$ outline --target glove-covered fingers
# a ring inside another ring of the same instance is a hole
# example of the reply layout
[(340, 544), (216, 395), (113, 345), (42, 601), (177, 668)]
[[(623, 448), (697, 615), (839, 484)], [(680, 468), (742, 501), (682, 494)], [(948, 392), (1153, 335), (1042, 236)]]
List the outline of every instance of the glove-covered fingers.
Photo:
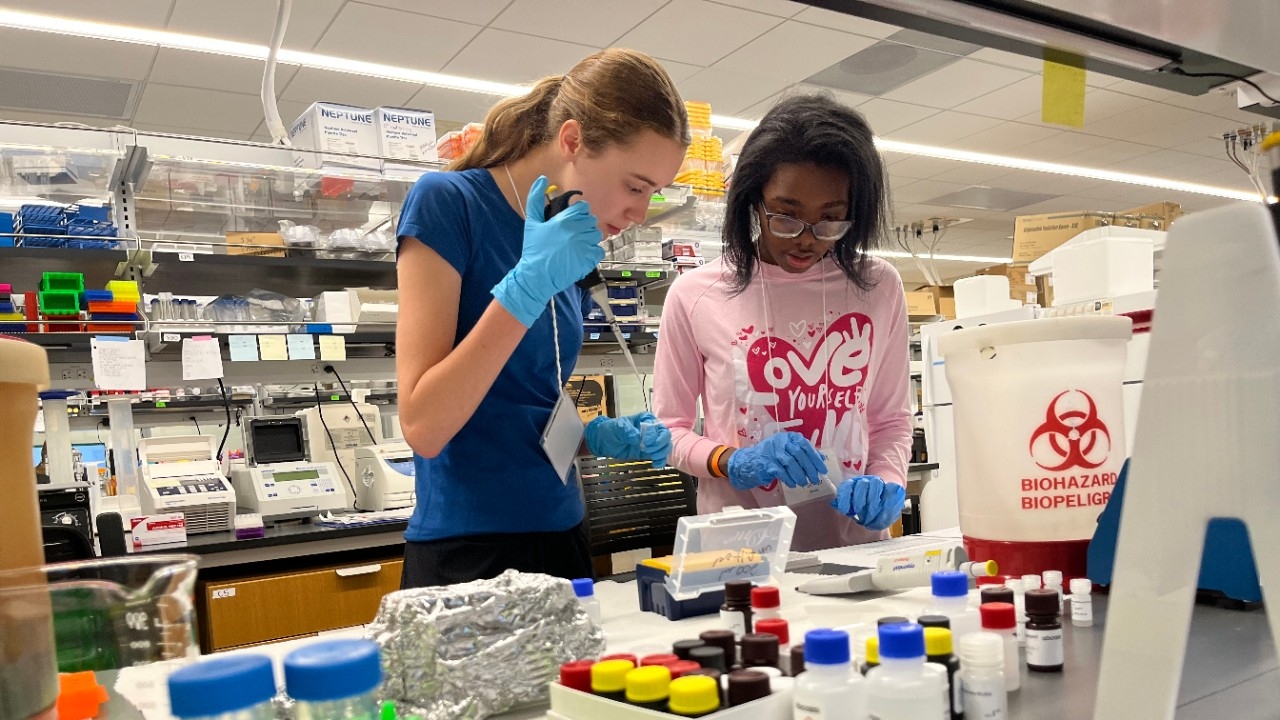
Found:
[(869, 522), (864, 525), (869, 528), (877, 531), (887, 529), (897, 520), (901, 513), (905, 502), (905, 488), (899, 485), (886, 482), (882, 495), (884, 501), (882, 510)]

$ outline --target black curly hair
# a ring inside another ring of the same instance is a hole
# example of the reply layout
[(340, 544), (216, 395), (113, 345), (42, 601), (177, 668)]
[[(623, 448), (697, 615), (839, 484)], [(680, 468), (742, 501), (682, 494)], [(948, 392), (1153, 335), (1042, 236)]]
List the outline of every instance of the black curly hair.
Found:
[(763, 200), (763, 189), (781, 163), (810, 163), (848, 174), (851, 229), (831, 249), (832, 258), (854, 284), (866, 291), (875, 284), (868, 271), (868, 251), (881, 245), (890, 216), (888, 186), (884, 164), (874, 144), (874, 134), (862, 115), (826, 94), (799, 94), (784, 98), (767, 113), (747, 139), (730, 179), (722, 236), (724, 257), (734, 272), (730, 287), (735, 294), (744, 291), (753, 277), (758, 250), (753, 238), (753, 222), (758, 222), (756, 213)]

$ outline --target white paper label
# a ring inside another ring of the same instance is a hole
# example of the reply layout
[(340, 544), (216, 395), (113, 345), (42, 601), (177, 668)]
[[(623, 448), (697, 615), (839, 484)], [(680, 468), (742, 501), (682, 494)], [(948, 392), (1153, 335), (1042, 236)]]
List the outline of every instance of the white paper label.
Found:
[(1064, 662), (1063, 633), (1061, 628), (1048, 630), (1028, 628), (1026, 632), (1027, 636), (1026, 647), (1026, 664), (1041, 667), (1061, 666)]
[(1073, 596), (1071, 603), (1071, 615), (1073, 625), (1082, 626), (1087, 626), (1092, 624), (1093, 618), (1091, 597), (1085, 596), (1080, 600), (1077, 596)]
[(215, 338), (200, 339), (188, 338), (182, 341), (182, 364), (183, 380), (219, 379), (224, 377), (224, 372), (219, 341)]
[(963, 710), (966, 720), (1004, 720), (1007, 716), (1007, 695), (1003, 680), (998, 677), (987, 677), (979, 679), (968, 677), (962, 682)]
[(173, 342), (179, 342), (181, 338), (179, 333), (162, 333), (162, 342), (168, 343)]
[(231, 587), (229, 588), (222, 588), (213, 590), (212, 595), (212, 599), (218, 599), (231, 598), (236, 596), (236, 588)]
[(733, 631), (736, 639), (741, 640), (742, 636), (747, 632), (746, 627), (746, 613), (741, 611), (730, 611), (720, 610), (721, 623), (724, 627)]
[(192, 262), (194, 258), (193, 253), (187, 252), (183, 252), (178, 254), (179, 261), (184, 262)]
[(101, 390), (146, 390), (145, 350), (144, 343), (139, 340), (115, 340), (95, 337), (91, 342), (91, 352), (95, 386)]

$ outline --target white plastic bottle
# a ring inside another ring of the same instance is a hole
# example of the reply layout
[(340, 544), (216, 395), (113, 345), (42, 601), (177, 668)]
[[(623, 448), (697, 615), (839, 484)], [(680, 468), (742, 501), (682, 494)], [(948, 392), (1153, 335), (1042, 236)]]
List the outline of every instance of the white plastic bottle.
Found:
[(931, 584), (933, 599), (932, 603), (922, 615), (944, 615), (950, 618), (950, 627), (954, 641), (957, 642), (968, 634), (979, 632), (981, 628), (980, 616), (977, 609), (968, 605), (969, 576), (959, 571), (938, 571), (931, 576)]
[(1074, 578), (1070, 581), (1071, 599), (1071, 617), (1072, 625), (1078, 627), (1089, 627), (1093, 625), (1093, 611), (1091, 594), (1092, 590), (1092, 582), (1087, 578)]
[(589, 578), (579, 578), (572, 581), (572, 586), (577, 599), (594, 623), (599, 627), (602, 623), (601, 606), (598, 600), (594, 595), (594, 581)]
[(1006, 587), (1014, 591), (1014, 603), (1016, 618), (1016, 641), (1018, 646), (1025, 646), (1026, 636), (1025, 590), (1024, 581), (1020, 578), (1011, 578), (1006, 581)]
[(1063, 585), (1063, 575), (1061, 571), (1053, 570), (1047, 570), (1042, 573), (1043, 585), (1043, 589), (1051, 589), (1059, 592), (1059, 613), (1061, 614), (1064, 608), (1065, 596)]
[(940, 720), (950, 717), (950, 709), (947, 703), (945, 670), (935, 667), (927, 671), (923, 629), (919, 624), (912, 623), (882, 626), (879, 630), (879, 665), (871, 669), (867, 676), (867, 707), (869, 720)]
[(1000, 637), (1004, 645), (1004, 661), (1005, 689), (1012, 692), (1020, 689), (1020, 659), (1016, 634), (1016, 611), (1013, 605), (1006, 603), (988, 603), (980, 607), (983, 631)]
[(1003, 667), (1004, 663), (1004, 643), (999, 637), (991, 633), (979, 633), (965, 637), (960, 646), (961, 669), (960, 673), (965, 720), (1004, 720), (1008, 717), (1007, 696)]
[[(851, 665), (849, 634), (839, 630), (820, 629), (806, 632), (804, 647), (805, 671), (796, 677), (793, 692), (793, 720), (867, 720), (867, 702), (864, 679)], [(921, 664), (923, 664), (923, 637), (921, 636)], [(941, 714), (929, 719), (938, 720)]]

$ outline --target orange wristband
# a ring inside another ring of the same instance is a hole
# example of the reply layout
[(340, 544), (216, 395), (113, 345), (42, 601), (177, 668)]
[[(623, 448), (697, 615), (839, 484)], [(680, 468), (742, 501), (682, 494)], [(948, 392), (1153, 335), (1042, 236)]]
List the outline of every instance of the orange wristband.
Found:
[(714, 450), (708, 461), (708, 467), (713, 477), (720, 478), (728, 477), (719, 469), (719, 462), (722, 457), (728, 450), (728, 446), (721, 445)]

